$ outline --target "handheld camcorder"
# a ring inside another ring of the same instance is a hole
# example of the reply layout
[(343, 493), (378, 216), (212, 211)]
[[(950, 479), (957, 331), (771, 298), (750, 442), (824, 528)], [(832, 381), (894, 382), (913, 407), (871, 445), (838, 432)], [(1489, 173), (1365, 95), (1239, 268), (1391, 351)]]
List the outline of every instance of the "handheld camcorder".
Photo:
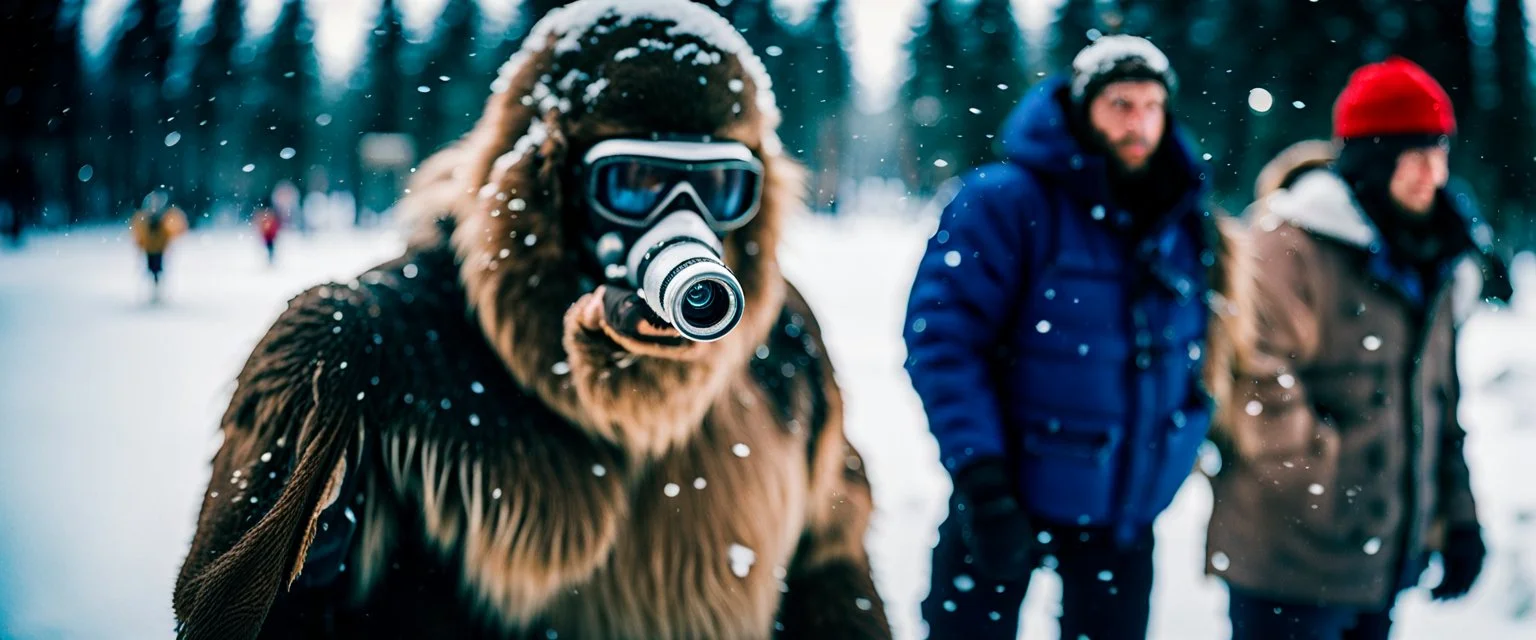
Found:
[(585, 196), (596, 241), (594, 252), (608, 280), (634, 289), (655, 315), (675, 328), (687, 339), (704, 342), (721, 339), (734, 329), (743, 316), (745, 295), (737, 278), (724, 262), (723, 236), (749, 223), (760, 208), (763, 167), (747, 146), (734, 142), (691, 142), (664, 140), (613, 139), (596, 144), (583, 158)]

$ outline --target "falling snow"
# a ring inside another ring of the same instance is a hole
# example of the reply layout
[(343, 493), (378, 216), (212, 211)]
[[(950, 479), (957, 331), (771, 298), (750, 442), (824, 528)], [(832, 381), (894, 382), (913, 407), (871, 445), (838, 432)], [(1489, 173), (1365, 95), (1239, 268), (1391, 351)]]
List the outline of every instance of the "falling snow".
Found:
[(1274, 106), (1274, 97), (1268, 90), (1261, 88), (1253, 88), (1248, 95), (1248, 106), (1254, 111), (1258, 113), (1266, 113)]
[(961, 592), (964, 593), (970, 592), (975, 586), (975, 581), (971, 576), (964, 574), (959, 574), (954, 578), (953, 582), (956, 589)]
[(756, 561), (756, 553), (751, 549), (740, 544), (732, 543), (728, 550), (728, 560), (733, 574), (739, 578), (746, 578)]

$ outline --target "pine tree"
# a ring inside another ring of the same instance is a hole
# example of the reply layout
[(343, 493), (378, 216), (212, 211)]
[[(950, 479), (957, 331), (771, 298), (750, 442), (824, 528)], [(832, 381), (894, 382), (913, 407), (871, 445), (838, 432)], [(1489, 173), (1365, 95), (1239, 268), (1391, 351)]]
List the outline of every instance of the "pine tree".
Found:
[(191, 215), (210, 216), (215, 205), (234, 202), (240, 192), (235, 186), (243, 164), (238, 155), (241, 138), (236, 120), (239, 92), (234, 70), (234, 52), (243, 35), (243, 6), (239, 0), (214, 0), (207, 23), (199, 30), (192, 45), (193, 64), (185, 97), (186, 107), (180, 110), (179, 123), (180, 145), (185, 145), (182, 162), (190, 172), (186, 197), (179, 199)]
[(946, 113), (957, 120), (955, 130), (958, 149), (956, 155), (962, 171), (994, 161), (998, 156), (996, 145), (999, 130), (1027, 83), (1022, 32), (1014, 16), (1010, 0), (979, 0), (967, 22), (974, 28), (967, 30), (968, 44), (962, 49), (969, 53), (963, 57), (958, 80), (962, 83), (953, 94)]
[(1070, 70), (1072, 61), (1080, 50), (1088, 45), (1101, 34), (1120, 32), (1122, 22), (1116, 0), (1064, 0), (1060, 6), (1052, 32), (1049, 58), (1054, 68), (1062, 71)]
[(813, 18), (803, 47), (799, 85), (810, 89), (804, 95), (803, 124), (811, 135), (808, 151), (804, 157), (813, 174), (811, 193), (819, 210), (835, 210), (839, 183), (842, 178), (842, 161), (848, 141), (847, 113), (851, 100), (852, 70), (839, 26), (839, 15), (843, 5), (842, 0), (823, 0)]
[(478, 64), (481, 22), (477, 4), (474, 0), (448, 0), (442, 10), (431, 38), (431, 47), (421, 83), (431, 91), (424, 96), (421, 118), (423, 124), (420, 145), (424, 153), (428, 153), (458, 138), (471, 128), (482, 106), (486, 87), (491, 81), (489, 75), (477, 72), (485, 66)]
[(175, 181), (165, 173), (169, 169), (160, 162), (166, 133), (163, 125), (169, 111), (164, 92), (169, 62), (175, 37), (177, 8), (174, 4), (166, 6), (159, 0), (137, 0), (125, 12), (123, 18), (124, 29), (115, 47), (110, 64), (112, 81), (117, 84), (118, 109), (128, 128), (126, 132), (119, 131), (115, 142), (122, 164), (113, 170), (121, 173), (130, 194), (142, 194)]
[(382, 0), (375, 27), (369, 42), (365, 86), (362, 96), (364, 130), (375, 132), (401, 132), (406, 130), (405, 114), (399, 105), (406, 96), (407, 82), (401, 65), (405, 46), (405, 39), (399, 11), (394, 0)]
[(904, 86), (901, 103), (907, 112), (905, 120), (908, 124), (902, 136), (903, 173), (912, 189), (919, 194), (930, 194), (946, 179), (957, 173), (959, 159), (954, 150), (958, 118), (950, 112), (958, 77), (957, 68), (963, 64), (959, 28), (946, 8), (945, 0), (928, 0), (911, 45), (912, 72)]
[(89, 213), (85, 190), (78, 187), (77, 172), (80, 162), (80, 137), (85, 129), (82, 124), (84, 101), (84, 70), (80, 48), (80, 24), (81, 6), (75, 4), (65, 7), (49, 31), (49, 69), (45, 91), (44, 121), (38, 131), (43, 134), (47, 143), (42, 152), (34, 156), (40, 165), (38, 173), (44, 195), (65, 206), (66, 221), (74, 223)]
[[(349, 107), (357, 119), (359, 137), (351, 143), (357, 149), (359, 165), (353, 187), (358, 205), (356, 223), (369, 223), (368, 212), (380, 213), (389, 209), (404, 188), (401, 169), (396, 163), (413, 164), (419, 159), (418, 145), (411, 135), (417, 133), (415, 112), (420, 104), (416, 87), (404, 66), (407, 62), (407, 42), (396, 0), (382, 0), (369, 43), (369, 51), (362, 80), (362, 89), (352, 95)], [(373, 155), (372, 150), (388, 153), (388, 159)], [(373, 134), (392, 134), (402, 137), (380, 138)], [(370, 143), (383, 146), (373, 148)]]
[(15, 226), (6, 225), (0, 232), (20, 234), (22, 225), (34, 218), (42, 202), (37, 176), (35, 155), (41, 142), (40, 127), (48, 117), (47, 110), (49, 55), (52, 49), (54, 28), (59, 19), (63, 4), (56, 0), (48, 0), (32, 3), (12, 1), (0, 5), (0, 36), (5, 38), (8, 54), (5, 63), (0, 64), (0, 200), (9, 204), (15, 217)]
[(1494, 191), (1484, 198), (1490, 205), (1491, 217), (1507, 246), (1516, 251), (1536, 248), (1536, 228), (1527, 215), (1536, 208), (1536, 176), (1531, 173), (1536, 160), (1536, 125), (1532, 99), (1531, 52), (1528, 36), (1529, 25), (1522, 0), (1499, 0), (1496, 6), (1494, 44), (1496, 67), (1494, 87), (1498, 90), (1496, 102), (1484, 122), (1485, 149), (1494, 177)]
[(252, 140), (252, 161), (265, 179), (256, 182), (258, 198), (266, 198), (280, 180), (300, 185), (306, 176), (307, 161), (305, 133), (306, 112), (309, 101), (310, 78), (317, 70), (312, 51), (312, 32), (299, 0), (284, 0), (278, 18), (264, 46), (264, 55), (260, 56), (261, 70), (257, 96), (253, 103), (258, 110), (256, 117), (256, 135)]

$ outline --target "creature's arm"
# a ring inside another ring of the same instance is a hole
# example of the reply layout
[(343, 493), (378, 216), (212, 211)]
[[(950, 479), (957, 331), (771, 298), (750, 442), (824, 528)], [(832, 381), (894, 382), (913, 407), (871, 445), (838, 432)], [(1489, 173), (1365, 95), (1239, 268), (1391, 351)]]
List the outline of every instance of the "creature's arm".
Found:
[[(864, 540), (873, 508), (872, 489), (865, 475), (862, 458), (848, 442), (843, 431), (842, 397), (808, 308), (799, 312), (810, 321), (809, 337), (816, 348), (813, 353), (817, 375), (808, 376), (810, 393), (821, 396), (808, 404), (821, 408), (809, 412), (814, 425), (809, 445), (811, 482), (806, 525), (786, 577), (787, 591), (782, 602), (776, 627), (779, 638), (875, 639), (886, 640), (892, 637), (884, 606), (873, 580)], [(804, 305), (792, 291), (790, 305)]]
[(173, 602), (180, 638), (249, 638), (257, 636), (277, 594), (296, 580), (328, 498), (344, 474), (339, 471), (345, 453), (364, 424), (366, 404), (359, 400), (370, 384), (361, 372), (371, 369), (357, 345), (364, 317), (340, 299), (317, 295), (313, 289), (295, 299), (255, 349), (238, 379), (238, 387), (221, 423), (225, 440), (216, 455), (192, 545), (176, 582)]

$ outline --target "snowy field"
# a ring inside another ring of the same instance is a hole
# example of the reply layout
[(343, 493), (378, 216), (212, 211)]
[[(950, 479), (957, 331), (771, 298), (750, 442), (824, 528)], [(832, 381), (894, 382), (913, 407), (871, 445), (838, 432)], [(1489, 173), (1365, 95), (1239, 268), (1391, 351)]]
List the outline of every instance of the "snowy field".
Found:
[[(215, 426), (246, 353), (291, 295), (322, 279), (343, 279), (400, 251), (399, 236), (389, 231), (341, 231), (284, 239), (278, 267), (268, 268), (251, 234), (224, 230), (191, 234), (169, 254), (166, 302), (149, 307), (139, 259), (125, 234), (112, 229), (33, 237), (22, 252), (0, 250), (0, 639), (171, 638), (170, 592), (190, 536), (210, 457), (218, 444)], [(921, 222), (856, 217), (837, 221), (806, 219), (794, 224), (781, 254), (788, 274), (809, 297), (823, 323), (848, 399), (849, 434), (868, 461), (878, 507), (870, 542), (878, 580), (902, 639), (922, 638), (916, 605), (927, 590), (928, 558), (949, 486), (905, 375), (899, 331), (906, 293), (928, 226)], [(1492, 554), (1482, 580), (1469, 599), (1450, 605), (1431, 604), (1422, 589), (1406, 595), (1398, 612), (1398, 638), (1536, 638), (1536, 466), (1528, 462), (1536, 450), (1536, 308), (1481, 314), (1468, 324), (1462, 355), (1471, 464)], [(1210, 640), (1227, 637), (1224, 589), (1201, 574), (1204, 525), (1212, 499), (1204, 481), (1189, 481), (1160, 523), (1152, 638)], [(1025, 638), (1053, 638), (1058, 582), (1048, 571), (1037, 572), (1026, 606)]]

